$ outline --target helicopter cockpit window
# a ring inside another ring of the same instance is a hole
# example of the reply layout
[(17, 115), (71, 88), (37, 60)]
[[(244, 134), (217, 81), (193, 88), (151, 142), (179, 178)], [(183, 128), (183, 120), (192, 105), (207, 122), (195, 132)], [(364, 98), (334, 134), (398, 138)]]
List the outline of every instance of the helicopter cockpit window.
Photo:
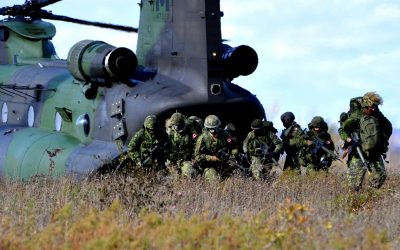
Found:
[(3, 103), (2, 108), (2, 122), (5, 123), (7, 122), (8, 118), (8, 108), (7, 103)]
[(76, 125), (77, 127), (81, 127), (85, 136), (88, 137), (90, 130), (90, 122), (89, 115), (87, 114), (83, 114), (78, 117), (76, 121)]
[(57, 132), (61, 131), (62, 125), (62, 120), (63, 122), (61, 115), (57, 112), (56, 111), (55, 118), (55, 129)]
[(29, 106), (28, 113), (28, 125), (29, 127), (33, 127), (33, 126), (35, 119), (35, 114), (33, 106)]

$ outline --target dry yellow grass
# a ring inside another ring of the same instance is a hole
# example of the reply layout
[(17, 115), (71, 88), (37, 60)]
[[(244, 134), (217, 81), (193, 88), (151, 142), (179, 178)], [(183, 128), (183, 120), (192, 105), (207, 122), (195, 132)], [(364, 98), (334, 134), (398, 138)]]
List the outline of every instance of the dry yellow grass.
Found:
[(318, 173), (311, 176), (302, 176), (289, 172), (272, 182), (256, 181), (239, 177), (235, 177), (219, 182), (207, 182), (200, 178), (194, 179), (177, 178), (158, 174), (147, 174), (137, 171), (131, 175), (106, 175), (90, 180), (79, 182), (66, 178), (60, 180), (38, 179), (27, 182), (5, 181), (0, 182), (0, 249), (75, 249), (80, 248), (125, 249), (129, 248), (152, 249), (265, 249), (395, 249), (400, 242), (400, 176), (397, 167), (389, 166), (389, 178), (380, 190), (364, 190), (358, 194), (349, 193), (344, 172), (345, 167), (337, 162), (329, 174)]

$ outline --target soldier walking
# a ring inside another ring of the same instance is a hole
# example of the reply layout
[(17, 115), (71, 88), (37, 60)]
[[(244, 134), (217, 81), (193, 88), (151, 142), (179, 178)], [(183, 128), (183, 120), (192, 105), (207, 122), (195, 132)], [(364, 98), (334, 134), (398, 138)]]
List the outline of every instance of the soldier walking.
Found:
[(280, 155), (283, 151), (283, 145), (282, 141), (275, 135), (276, 131), (272, 126), (266, 127), (264, 122), (260, 119), (255, 119), (251, 124), (251, 129), (243, 143), (243, 151), (247, 156), (250, 160), (250, 170), (254, 179), (265, 179), (270, 175), (274, 165), (279, 168), (278, 160)]
[(167, 153), (170, 147), (170, 141), (166, 132), (159, 127), (158, 124), (157, 117), (154, 115), (148, 115), (145, 119), (143, 128), (136, 132), (132, 138), (128, 145), (128, 155), (136, 165), (138, 165), (148, 169), (153, 168), (157, 170), (164, 169), (165, 167), (165, 161)]
[(328, 132), (328, 128), (327, 124), (321, 116), (315, 116), (308, 125), (309, 130), (304, 135), (303, 150), (301, 154), (302, 163), (308, 173), (309, 172), (323, 170), (327, 171), (331, 165), (334, 158), (338, 158), (334, 152), (335, 147), (330, 135)]
[[(374, 92), (367, 92), (362, 98), (361, 103), (362, 111), (362, 115), (359, 121), (359, 137), (357, 133), (353, 133), (351, 140), (352, 145), (349, 150), (350, 150), (349, 157), (351, 157), (347, 174), (350, 187), (355, 191), (359, 191), (362, 185), (364, 177), (367, 171), (369, 174), (368, 183), (370, 187), (376, 188), (380, 188), (383, 184), (387, 176), (386, 170), (384, 164), (384, 159), (388, 150), (389, 143), (388, 142), (392, 132), (392, 125), (388, 119), (382, 114), (378, 107), (383, 103), (382, 97)], [(349, 122), (345, 122), (344, 127), (345, 128), (354, 126)]]
[(170, 124), (170, 132), (169, 136), (171, 143), (171, 148), (170, 153), (168, 157), (169, 165), (176, 166), (179, 172), (183, 175), (189, 177), (194, 176), (196, 173), (195, 168), (194, 170), (192, 159), (194, 148), (195, 143), (199, 135), (195, 132), (196, 130), (191, 128), (192, 124), (188, 124), (186, 117), (182, 114), (176, 111), (169, 120)]
[(295, 138), (302, 133), (302, 129), (300, 125), (296, 123), (294, 114), (291, 112), (286, 112), (281, 115), (281, 120), (283, 125), (285, 129), (283, 129), (280, 138), (281, 138), (286, 156), (284, 166), (284, 170), (290, 169), (295, 170), (300, 172), (300, 164), (299, 157), (301, 146), (297, 145)]
[(221, 122), (217, 116), (213, 115), (210, 115), (206, 117), (204, 124), (204, 130), (198, 139), (195, 146), (194, 155), (195, 162), (200, 172), (204, 175), (207, 180), (214, 180), (223, 177), (229, 176), (235, 168), (234, 159), (238, 152), (237, 146), (228, 132), (220, 128)]

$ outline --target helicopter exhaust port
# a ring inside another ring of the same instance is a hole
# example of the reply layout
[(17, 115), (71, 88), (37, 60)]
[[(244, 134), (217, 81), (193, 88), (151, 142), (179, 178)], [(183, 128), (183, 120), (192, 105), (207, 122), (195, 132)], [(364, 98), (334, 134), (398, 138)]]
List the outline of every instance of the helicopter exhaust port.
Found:
[(77, 80), (100, 84), (104, 84), (108, 78), (116, 78), (121, 79), (126, 78), (134, 74), (137, 64), (137, 58), (134, 52), (126, 48), (121, 47), (117, 48), (111, 45), (101, 41), (83, 40), (74, 45), (69, 51), (67, 60), (69, 69), (71, 73)]
[(237, 77), (241, 75), (245, 76), (249, 75), (254, 72), (257, 67), (258, 63), (258, 56), (255, 50), (247, 45), (241, 45), (237, 47), (230, 47), (229, 45), (223, 44), (222, 47), (223, 52), (222, 56), (224, 72), (224, 77), (230, 80)]

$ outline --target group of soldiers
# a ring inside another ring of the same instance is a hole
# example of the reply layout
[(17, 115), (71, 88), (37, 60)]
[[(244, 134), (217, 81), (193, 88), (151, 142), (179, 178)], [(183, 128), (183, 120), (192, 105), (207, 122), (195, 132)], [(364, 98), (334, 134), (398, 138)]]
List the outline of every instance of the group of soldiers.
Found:
[[(128, 144), (128, 156), (135, 164), (147, 169), (166, 169), (177, 172), (184, 176), (191, 177), (198, 175), (202, 175), (209, 180), (227, 177), (236, 172), (246, 173), (256, 179), (267, 179), (275, 176), (284, 170), (292, 170), (302, 174), (317, 171), (327, 171), (334, 160), (341, 160), (346, 156), (348, 169), (347, 174), (350, 187), (357, 191), (361, 186), (366, 172), (370, 174), (369, 183), (371, 187), (378, 188), (383, 184), (386, 178), (386, 173), (384, 165), (385, 155), (388, 149), (388, 141), (392, 131), (391, 123), (380, 111), (378, 107), (383, 101), (381, 97), (374, 92), (368, 92), (363, 96), (350, 99), (350, 109), (340, 115), (340, 123), (339, 134), (344, 143), (342, 147), (344, 153), (341, 158), (335, 150), (335, 146), (328, 131), (328, 125), (321, 116), (315, 116), (308, 125), (308, 129), (303, 129), (295, 120), (295, 115), (291, 112), (285, 112), (280, 117), (284, 128), (279, 138), (272, 122), (255, 119), (250, 125), (251, 130), (241, 144), (233, 133), (235, 129), (233, 124), (228, 124), (225, 128), (221, 128), (221, 120), (215, 115), (208, 115), (203, 122), (200, 118), (194, 116), (188, 117), (178, 112), (174, 113), (167, 121), (164, 129), (160, 127), (156, 115), (151, 115), (146, 117), (143, 128), (136, 133)], [(279, 163), (280, 156), (286, 153), (285, 164), (281, 167)]]

